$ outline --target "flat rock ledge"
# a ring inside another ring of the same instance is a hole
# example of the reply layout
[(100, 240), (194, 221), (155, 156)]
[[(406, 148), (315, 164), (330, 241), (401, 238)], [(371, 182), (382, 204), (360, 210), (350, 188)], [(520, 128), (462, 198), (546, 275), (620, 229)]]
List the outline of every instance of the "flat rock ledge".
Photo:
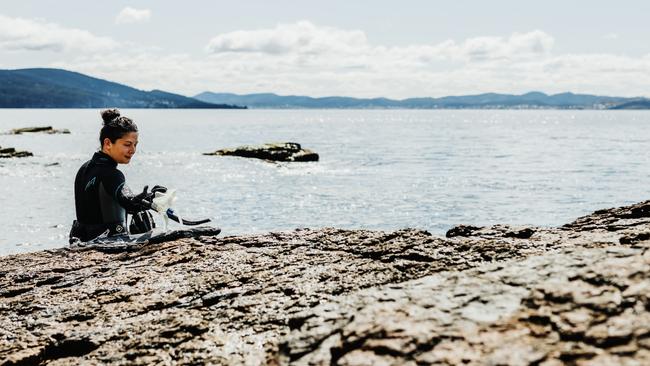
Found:
[(242, 146), (232, 149), (223, 149), (210, 153), (204, 153), (204, 155), (235, 156), (261, 159), (270, 161), (293, 162), (310, 162), (319, 160), (319, 155), (311, 150), (302, 148), (300, 144), (292, 142), (284, 142), (282, 143), (270, 143), (261, 145), (249, 146)]
[(33, 156), (33, 153), (32, 153), (28, 151), (18, 151), (14, 148), (9, 147), (5, 148), (0, 147), (0, 158), (13, 158), (28, 157)]
[(51, 126), (39, 126), (35, 127), (29, 127), (19, 128), (13, 129), (5, 134), (16, 135), (26, 133), (34, 133), (57, 134), (70, 134), (70, 131), (67, 129), (55, 129)]
[(203, 236), (150, 245), (126, 252), (62, 249), (0, 257), (0, 362), (4, 365), (37, 364), (60, 365), (131, 364), (364, 365), (646, 365), (650, 364), (650, 200), (630, 206), (598, 211), (559, 228), (496, 226), (482, 227), (458, 226), (443, 239), (413, 228), (389, 232), (325, 228), (232, 237)]

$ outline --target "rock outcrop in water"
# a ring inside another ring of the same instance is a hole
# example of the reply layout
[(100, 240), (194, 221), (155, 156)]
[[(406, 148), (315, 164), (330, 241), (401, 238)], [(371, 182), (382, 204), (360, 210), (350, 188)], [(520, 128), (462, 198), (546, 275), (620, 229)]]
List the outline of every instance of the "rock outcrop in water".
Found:
[(4, 148), (0, 147), (0, 158), (11, 158), (28, 157), (33, 156), (33, 153), (32, 153), (28, 151), (18, 151), (14, 148)]
[(26, 133), (36, 133), (57, 134), (70, 134), (70, 131), (67, 129), (55, 129), (51, 126), (44, 126), (42, 127), (29, 127), (12, 129), (7, 133), (14, 135)]
[(89, 249), (79, 250), (63, 249), (0, 257), (0, 359), (5, 364), (47, 364), (66, 365), (108, 363), (123, 364), (334, 364), (338, 365), (389, 364), (611, 365), (615, 364), (650, 365), (650, 201), (631, 206), (599, 211), (559, 228), (497, 226), (453, 228), (444, 239), (413, 228), (389, 232), (358, 230), (320, 229), (231, 237), (205, 236), (140, 247), (137, 251), (110, 253)]
[(272, 143), (256, 146), (242, 146), (232, 149), (223, 149), (210, 153), (203, 153), (205, 155), (237, 156), (242, 157), (262, 159), (271, 161), (294, 162), (306, 162), (319, 160), (319, 155), (311, 150), (302, 148), (300, 144), (291, 142), (283, 143)]

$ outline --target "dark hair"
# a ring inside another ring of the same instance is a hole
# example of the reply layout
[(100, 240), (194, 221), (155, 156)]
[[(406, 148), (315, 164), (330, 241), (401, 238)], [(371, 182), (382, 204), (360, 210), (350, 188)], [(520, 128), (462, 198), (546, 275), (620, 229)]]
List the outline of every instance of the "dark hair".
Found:
[(103, 146), (104, 139), (107, 138), (113, 143), (118, 139), (130, 132), (138, 132), (137, 125), (129, 118), (120, 115), (120, 111), (117, 109), (109, 109), (101, 111), (101, 115), (103, 120), (103, 126), (100, 132), (99, 140), (100, 142), (100, 146)]

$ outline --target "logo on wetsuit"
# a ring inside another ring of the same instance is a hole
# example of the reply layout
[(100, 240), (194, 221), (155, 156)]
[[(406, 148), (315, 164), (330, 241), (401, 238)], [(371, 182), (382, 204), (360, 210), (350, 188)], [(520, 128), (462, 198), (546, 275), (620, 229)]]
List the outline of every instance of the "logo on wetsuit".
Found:
[(93, 177), (86, 185), (84, 190), (86, 191), (94, 185), (96, 180), (96, 177)]

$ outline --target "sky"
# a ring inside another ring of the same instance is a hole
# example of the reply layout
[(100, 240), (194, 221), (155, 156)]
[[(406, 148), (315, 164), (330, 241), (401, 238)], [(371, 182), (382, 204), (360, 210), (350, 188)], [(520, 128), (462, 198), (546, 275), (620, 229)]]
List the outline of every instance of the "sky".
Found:
[(573, 0), (519, 1), (355, 0), (301, 1), (295, 0), (185, 1), (155, 0), (108, 1), (68, 0), (4, 0), (0, 9), (0, 69), (44, 67), (62, 68), (146, 90), (158, 89), (190, 96), (206, 91), (244, 94), (270, 92), (285, 95), (376, 97), (402, 98), (476, 94), (488, 92), (520, 94), (535, 90), (550, 94), (568, 92), (622, 96), (650, 96), (650, 1), (644, 0)]

